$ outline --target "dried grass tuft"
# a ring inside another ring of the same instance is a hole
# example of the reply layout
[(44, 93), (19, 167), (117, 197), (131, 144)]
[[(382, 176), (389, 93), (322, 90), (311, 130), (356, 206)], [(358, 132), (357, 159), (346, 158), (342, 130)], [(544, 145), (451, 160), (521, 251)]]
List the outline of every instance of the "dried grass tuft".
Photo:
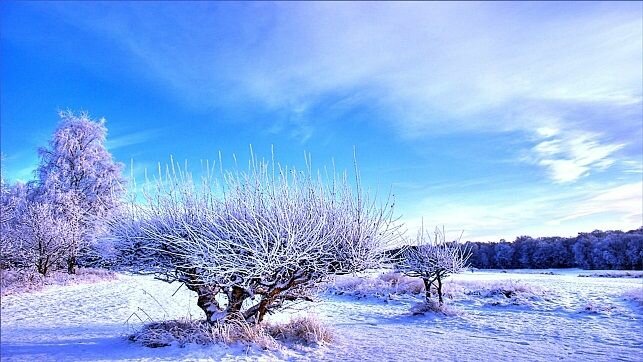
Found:
[(423, 315), (427, 313), (434, 313), (441, 314), (447, 316), (458, 316), (462, 314), (462, 311), (458, 309), (447, 304), (441, 303), (434, 301), (428, 302), (422, 302), (414, 305), (411, 309), (412, 315)]
[(175, 345), (182, 347), (188, 344), (194, 344), (205, 345), (219, 343), (228, 345), (239, 343), (250, 345), (255, 345), (263, 349), (278, 349), (279, 345), (265, 330), (262, 326), (253, 326), (241, 321), (230, 321), (226, 323), (218, 323), (213, 325), (201, 320), (181, 319), (146, 324), (141, 330), (129, 336), (129, 340), (139, 343), (144, 346), (154, 348)]
[(276, 339), (285, 343), (292, 343), (306, 345), (325, 345), (331, 343), (334, 339), (334, 334), (331, 329), (319, 321), (315, 316), (308, 315), (301, 317), (297, 317), (284, 324), (274, 324), (267, 327), (268, 333)]
[(139, 343), (144, 346), (154, 348), (175, 345), (182, 347), (188, 344), (206, 345), (219, 343), (229, 345), (240, 343), (246, 345), (258, 347), (262, 349), (275, 350), (282, 348), (284, 344), (297, 344), (309, 346), (314, 345), (322, 345), (332, 342), (333, 336), (331, 330), (312, 316), (307, 316), (294, 319), (285, 324), (267, 324), (251, 325), (243, 321), (231, 321), (210, 325), (205, 321), (184, 319), (150, 323), (146, 325), (139, 331), (129, 336), (129, 340)]

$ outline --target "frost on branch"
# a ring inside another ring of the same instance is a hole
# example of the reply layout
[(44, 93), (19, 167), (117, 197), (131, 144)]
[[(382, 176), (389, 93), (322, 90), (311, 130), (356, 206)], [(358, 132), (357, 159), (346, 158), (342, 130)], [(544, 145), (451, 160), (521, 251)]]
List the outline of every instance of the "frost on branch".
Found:
[(422, 229), (418, 233), (414, 245), (406, 247), (401, 253), (400, 259), (395, 266), (397, 270), (409, 276), (422, 278), (425, 286), (425, 296), (427, 304), (431, 302), (431, 290), (435, 285), (438, 295), (440, 304), (443, 304), (442, 284), (443, 280), (452, 274), (460, 272), (466, 268), (470, 254), (469, 250), (461, 245), (456, 241), (446, 243), (444, 230), (436, 228), (433, 237)]
[(164, 179), (159, 178), (153, 190), (148, 190), (146, 205), (131, 205), (127, 211), (110, 222), (112, 236), (121, 250), (120, 263), (141, 270), (155, 270), (166, 282), (179, 281), (198, 294), (198, 304), (212, 323), (221, 319), (240, 318), (252, 323), (260, 322), (264, 316), (287, 301), (305, 298), (305, 290), (329, 275), (353, 272), (380, 265), (388, 244), (398, 233), (393, 217), (392, 201), (388, 200), (381, 204), (362, 190), (357, 176), (355, 185), (350, 184), (346, 175), (322, 178), (309, 171), (303, 172), (283, 167), (275, 163), (260, 162), (253, 159), (248, 171), (224, 172), (218, 179), (210, 175), (199, 185), (195, 184), (187, 172), (173, 165), (167, 168)]

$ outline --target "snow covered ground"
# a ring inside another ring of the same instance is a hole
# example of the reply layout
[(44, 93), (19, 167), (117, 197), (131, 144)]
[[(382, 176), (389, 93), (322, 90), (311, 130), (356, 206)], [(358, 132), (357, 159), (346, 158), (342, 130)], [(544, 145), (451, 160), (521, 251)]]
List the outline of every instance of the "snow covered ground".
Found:
[(201, 318), (195, 296), (184, 288), (159, 282), (148, 276), (120, 275), (118, 279), (94, 284), (51, 287), (35, 293), (2, 297), (0, 353), (3, 361), (77, 361), (224, 360), (327, 360), (382, 361), (447, 360), (586, 361), (643, 361), (643, 305), (623, 299), (624, 293), (643, 293), (643, 278), (615, 278), (579, 277), (577, 275), (597, 273), (577, 270), (546, 270), (548, 271), (469, 272), (451, 277), (453, 285), (470, 287), (510, 281), (545, 290), (543, 296), (524, 299), (517, 303), (503, 301), (504, 296), (488, 297), (459, 294), (446, 302), (461, 312), (457, 316), (413, 315), (408, 311), (418, 298), (406, 295), (382, 298), (326, 295), (317, 303), (300, 304), (300, 308), (270, 317), (279, 320), (296, 313), (315, 313), (335, 330), (337, 340), (329, 346), (266, 351), (240, 346), (200, 346), (148, 348), (130, 342), (124, 337), (144, 322), (184, 317)]

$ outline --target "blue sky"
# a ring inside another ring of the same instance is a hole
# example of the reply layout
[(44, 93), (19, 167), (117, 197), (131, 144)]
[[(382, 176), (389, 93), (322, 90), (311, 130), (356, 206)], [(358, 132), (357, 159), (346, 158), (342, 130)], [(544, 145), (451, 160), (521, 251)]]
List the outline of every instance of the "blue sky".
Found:
[(469, 240), (512, 239), (519, 235), (569, 235), (596, 229), (630, 229), (642, 226), (643, 118), (643, 12), (641, 3), (211, 3), (101, 3), (5, 2), (1, 3), (1, 139), (4, 176), (10, 180), (29, 180), (37, 160), (36, 147), (44, 145), (57, 123), (58, 109), (84, 110), (107, 119), (109, 147), (115, 158), (128, 165), (133, 158), (137, 174), (169, 159), (188, 160), (197, 170), (200, 159), (217, 159), (219, 150), (230, 165), (233, 154), (247, 158), (250, 143), (258, 154), (269, 157), (273, 144), (279, 161), (302, 167), (304, 151), (311, 153), (314, 165), (320, 168), (334, 160), (340, 168), (351, 168), (353, 147), (357, 149), (363, 180), (384, 194), (392, 187), (398, 212), (411, 230), (419, 225), (442, 225)]

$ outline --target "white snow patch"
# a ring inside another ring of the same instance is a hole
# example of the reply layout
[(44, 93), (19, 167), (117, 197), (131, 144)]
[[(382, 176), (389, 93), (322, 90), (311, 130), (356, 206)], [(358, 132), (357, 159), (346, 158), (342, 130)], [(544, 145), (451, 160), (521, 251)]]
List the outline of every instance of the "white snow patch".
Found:
[[(169, 285), (147, 276), (124, 275), (115, 280), (95, 284), (54, 287), (34, 293), (2, 297), (0, 350), (3, 361), (42, 361), (57, 360), (74, 361), (213, 360), (220, 361), (243, 360), (284, 360), (367, 361), (398, 360), (402, 361), (433, 360), (449, 361), (490, 360), (539, 361), (546, 360), (604, 360), (641, 361), (640, 354), (643, 347), (643, 307), (624, 298), (624, 293), (634, 290), (643, 290), (643, 280), (639, 278), (578, 278), (580, 270), (552, 270), (553, 275), (512, 271), (506, 273), (479, 271), (449, 277), (449, 283), (468, 285), (479, 283), (500, 283), (508, 280), (546, 290), (550, 297), (536, 300), (527, 305), (493, 306), (472, 296), (455, 296), (446, 302), (462, 311), (458, 316), (446, 316), (429, 313), (423, 316), (412, 316), (411, 308), (421, 296), (408, 295), (386, 299), (325, 295), (319, 303), (300, 304), (298, 309), (286, 311), (268, 317), (270, 322), (284, 321), (296, 315), (315, 314), (333, 330), (337, 340), (327, 346), (273, 351), (264, 351), (239, 345), (230, 347), (224, 345), (148, 348), (127, 341), (125, 336), (146, 322), (183, 318), (204, 318), (202, 311), (196, 307), (196, 295), (182, 287), (173, 297), (178, 285)], [(585, 313), (581, 311), (589, 305), (596, 306), (609, 306), (609, 313)]]

